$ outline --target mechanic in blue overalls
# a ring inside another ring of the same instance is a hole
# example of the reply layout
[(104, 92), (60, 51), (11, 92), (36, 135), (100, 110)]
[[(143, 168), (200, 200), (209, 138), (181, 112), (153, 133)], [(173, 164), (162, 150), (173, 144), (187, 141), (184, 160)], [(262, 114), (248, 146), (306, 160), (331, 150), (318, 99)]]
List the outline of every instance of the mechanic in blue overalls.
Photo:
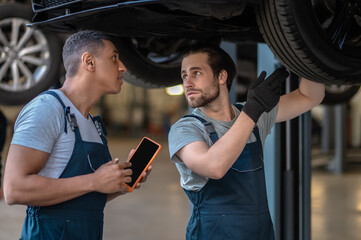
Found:
[[(23, 204), (28, 206), (22, 232), (21, 239), (42, 239), (46, 240), (59, 239), (73, 239), (95, 240), (102, 239), (103, 233), (103, 212), (106, 202), (127, 192), (127, 187), (122, 184), (131, 181), (132, 170), (124, 168), (131, 166), (124, 160), (120, 161), (116, 158), (112, 160), (105, 137), (106, 132), (99, 118), (91, 116), (89, 112), (93, 105), (105, 94), (116, 94), (120, 92), (122, 83), (122, 77), (126, 69), (118, 57), (118, 52), (110, 38), (102, 33), (93, 31), (82, 31), (70, 36), (65, 43), (63, 50), (63, 60), (66, 71), (66, 80), (60, 89), (50, 90), (38, 96), (24, 107), (18, 117), (15, 124), (15, 130), (8, 154), (4, 177), (4, 189), (5, 199), (8, 204)], [(144, 181), (150, 169), (143, 176)]]
[(186, 239), (207, 240), (217, 239), (244, 240), (258, 239), (263, 240), (274, 239), (274, 231), (268, 207), (264, 172), (263, 153), (263, 148), (265, 140), (275, 122), (284, 121), (295, 117), (309, 110), (321, 102), (324, 96), (324, 85), (302, 78), (299, 88), (291, 93), (280, 96), (280, 88), (282, 83), (288, 76), (288, 72), (284, 69), (278, 69), (266, 78), (265, 71), (254, 81), (248, 91), (246, 103), (231, 105), (229, 97), (229, 92), (236, 73), (235, 65), (229, 55), (217, 46), (204, 46), (195, 46), (185, 53), (182, 60), (181, 73), (186, 98), (190, 107), (194, 108), (193, 113), (182, 118), (172, 126), (169, 135), (169, 148), (171, 160), (175, 163), (181, 177), (181, 185), (189, 198), (193, 205), (193, 211), (187, 227)]
[(8, 123), (6, 118), (2, 111), (0, 109), (0, 201), (1, 201), (3, 197), (2, 182), (2, 152), (5, 144), (7, 131), (6, 131)]

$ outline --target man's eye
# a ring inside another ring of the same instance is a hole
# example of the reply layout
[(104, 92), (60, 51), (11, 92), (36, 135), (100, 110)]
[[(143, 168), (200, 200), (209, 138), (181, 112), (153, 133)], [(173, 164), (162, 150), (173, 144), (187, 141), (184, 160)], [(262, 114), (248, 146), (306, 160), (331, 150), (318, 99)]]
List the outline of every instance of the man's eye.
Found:
[(187, 75), (183, 75), (181, 76), (182, 80), (186, 80), (188, 76)]

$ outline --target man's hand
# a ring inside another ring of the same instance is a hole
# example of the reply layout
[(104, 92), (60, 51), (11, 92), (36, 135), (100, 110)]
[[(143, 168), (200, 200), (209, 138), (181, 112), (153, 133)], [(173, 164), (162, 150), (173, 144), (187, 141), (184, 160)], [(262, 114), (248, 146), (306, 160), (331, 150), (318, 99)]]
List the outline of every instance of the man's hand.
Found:
[(152, 166), (149, 166), (147, 170), (147, 171), (142, 173), (142, 177), (139, 183), (137, 183), (136, 187), (135, 187), (136, 189), (140, 188), (140, 184), (141, 185), (140, 183), (143, 183), (146, 182), (147, 176), (149, 176), (150, 172), (151, 172)]
[(260, 75), (252, 84), (248, 90), (247, 99), (246, 103), (242, 110), (244, 112), (256, 123), (263, 112), (268, 112), (272, 110), (276, 106), (279, 101), (280, 97), (281, 83), (286, 80), (289, 74), (284, 68), (278, 68), (267, 78), (265, 79), (267, 73), (263, 71)]
[(118, 163), (118, 158), (108, 162), (99, 167), (94, 173), (95, 185), (94, 187), (96, 191), (104, 193), (126, 192), (129, 186), (126, 186), (122, 183), (128, 183), (131, 181), (132, 169), (124, 169), (131, 166), (131, 163), (127, 162)]
[[(122, 190), (118, 191), (120, 192), (111, 193), (113, 194), (108, 194), (107, 202), (108, 200), (108, 202), (114, 199), (119, 196), (127, 193), (128, 188), (127, 186), (123, 186)], [(141, 184), (140, 183), (142, 183), (146, 181), (147, 177), (150, 173), (152, 168), (152, 166), (149, 166), (146, 172), (142, 173), (142, 178), (138, 184), (136, 185), (135, 189), (139, 189)], [(129, 152), (128, 161), (129, 159), (132, 155), (135, 150), (133, 149)], [(118, 160), (117, 158), (114, 160), (116, 164), (117, 162), (118, 164)], [(127, 161), (126, 163), (128, 163)]]
[[(146, 182), (147, 177), (150, 173), (152, 168), (152, 166), (149, 166), (147, 170), (147, 171), (142, 173), (142, 177), (139, 183), (138, 183), (137, 184), (135, 188), (135, 189), (139, 189), (141, 184), (140, 183), (142, 183)], [(135, 150), (133, 149), (132, 149), (129, 154), (128, 157), (128, 161), (130, 158), (133, 154)]]

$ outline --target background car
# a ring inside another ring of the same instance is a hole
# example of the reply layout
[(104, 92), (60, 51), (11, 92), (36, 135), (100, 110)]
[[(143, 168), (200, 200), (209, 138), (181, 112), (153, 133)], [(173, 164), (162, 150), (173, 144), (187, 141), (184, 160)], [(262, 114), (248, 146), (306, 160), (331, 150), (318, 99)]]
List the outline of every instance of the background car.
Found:
[(17, 2), (1, 1), (0, 6), (0, 103), (6, 105), (17, 105), (25, 103), (41, 92), (53, 85), (59, 80), (59, 73), (61, 65), (61, 44), (60, 39), (56, 33), (50, 31), (33, 29), (25, 26), (32, 21), (33, 14), (30, 1), (19, 1)]
[(179, 70), (181, 54), (185, 48), (199, 42), (209, 42), (218, 43), (222, 41), (241, 42), (266, 43), (281, 63), (297, 75), (332, 86), (328, 88), (324, 102), (333, 103), (348, 101), (359, 89), (361, 82), (361, 0), (241, 0), (202, 0), (198, 1), (188, 0), (145, 0), (133, 1), (109, 0), (105, 1), (83, 0), (32, 0), (32, 6), (35, 14), (31, 27), (43, 31), (52, 31), (69, 33), (84, 29), (90, 29), (104, 31), (114, 36), (121, 51), (120, 57), (129, 70), (125, 79), (132, 84), (143, 87), (165, 87), (180, 83)]

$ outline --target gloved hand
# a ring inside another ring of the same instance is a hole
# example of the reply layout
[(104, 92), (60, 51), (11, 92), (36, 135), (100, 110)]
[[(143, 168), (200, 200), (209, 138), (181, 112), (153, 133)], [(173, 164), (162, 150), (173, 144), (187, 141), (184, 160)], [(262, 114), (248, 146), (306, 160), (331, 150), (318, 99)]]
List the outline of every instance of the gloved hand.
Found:
[(289, 74), (283, 67), (275, 70), (269, 77), (265, 79), (267, 73), (263, 71), (255, 81), (251, 85), (248, 90), (247, 96), (247, 100), (242, 110), (245, 114), (246, 113), (255, 123), (263, 112), (269, 112), (278, 104), (280, 97), (281, 83), (286, 80)]

